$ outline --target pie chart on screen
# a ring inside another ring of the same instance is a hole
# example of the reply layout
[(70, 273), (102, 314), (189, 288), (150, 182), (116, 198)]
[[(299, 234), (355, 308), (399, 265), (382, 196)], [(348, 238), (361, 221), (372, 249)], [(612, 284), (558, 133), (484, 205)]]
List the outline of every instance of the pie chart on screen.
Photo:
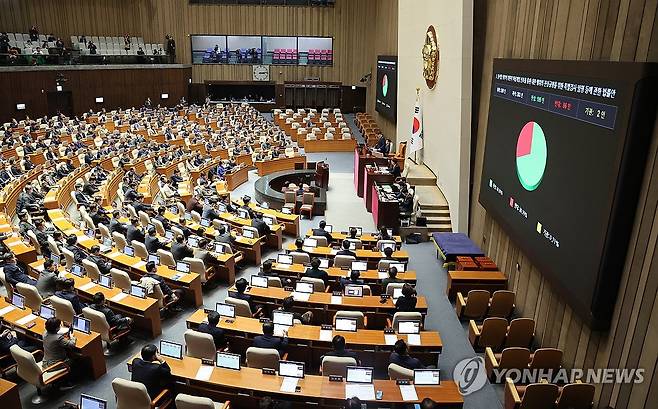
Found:
[(382, 89), (382, 93), (384, 97), (386, 97), (388, 89), (388, 78), (386, 74), (384, 74), (382, 78), (382, 85), (381, 83)]
[(528, 191), (533, 191), (539, 187), (542, 181), (546, 167), (547, 157), (547, 146), (545, 136), (543, 130), (539, 124), (531, 121), (525, 124), (518, 137), (516, 149), (516, 161), (517, 175), (522, 186)]

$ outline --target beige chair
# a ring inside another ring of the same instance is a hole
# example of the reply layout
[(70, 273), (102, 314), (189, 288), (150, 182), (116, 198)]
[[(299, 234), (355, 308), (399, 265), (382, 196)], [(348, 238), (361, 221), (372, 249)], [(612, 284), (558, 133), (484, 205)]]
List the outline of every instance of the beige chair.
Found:
[(291, 252), (290, 253), (290, 257), (291, 255), (293, 259), (293, 263), (298, 264), (309, 264), (310, 262), (310, 257), (308, 253), (293, 251)]
[(363, 248), (363, 244), (361, 240), (360, 239), (356, 239), (348, 238), (346, 240), (351, 243), (354, 243), (355, 247), (355, 249), (361, 249)]
[(395, 291), (395, 289), (402, 289), (405, 283), (390, 283), (386, 285), (385, 293), (391, 297), (392, 297)]
[(101, 339), (106, 347), (104, 351), (105, 355), (109, 355), (109, 346), (130, 334), (130, 329), (125, 328), (120, 330), (118, 327), (111, 327), (108, 322), (104, 314), (96, 310), (86, 306), (82, 311), (84, 317), (90, 320), (91, 331), (99, 333), (101, 335)]
[(485, 347), (485, 369), (488, 377), (491, 382), (495, 382), (494, 370), (511, 370), (513, 369), (522, 370), (527, 368), (530, 357), (530, 350), (526, 348), (519, 348), (515, 347), (511, 348), (505, 348), (501, 354), (495, 354), (490, 347)]
[(422, 327), (423, 322), (423, 318), (421, 312), (396, 312), (394, 315), (390, 325), (395, 331), (398, 331), (400, 321), (416, 321), (420, 322)]
[(592, 384), (588, 384), (578, 381), (575, 383), (568, 384), (561, 388), (559, 397), (557, 398), (556, 409), (590, 409), (593, 407), (593, 403), (595, 391), (595, 386)]
[(194, 210), (193, 209), (190, 213), (193, 221), (199, 224), (201, 223), (201, 214)]
[(335, 327), (336, 318), (351, 318), (357, 320), (357, 328), (362, 329), (366, 328), (367, 324), (367, 319), (362, 311), (337, 310), (334, 316), (333, 322)]
[(507, 335), (505, 341), (505, 347), (529, 347), (531, 344), (534, 337), (534, 333), (535, 323), (533, 319), (527, 318), (517, 318), (512, 320), (507, 331)]
[(504, 397), (505, 409), (554, 409), (556, 404), (556, 400), (559, 394), (559, 389), (557, 385), (546, 383), (533, 383), (519, 390), (510, 378), (507, 378), (506, 381)]
[(132, 240), (131, 243), (132, 248), (133, 246), (135, 258), (136, 257), (140, 258), (143, 260), (147, 260), (148, 258), (148, 251), (143, 243), (140, 242), (136, 240)]
[(138, 213), (140, 223), (145, 229), (151, 222), (151, 220), (149, 216), (146, 212), (140, 210)]
[(491, 317), (485, 319), (482, 325), (477, 325), (474, 320), (469, 320), (469, 340), (474, 348), (478, 350), (482, 350), (487, 347), (489, 347), (495, 352), (500, 351), (504, 344), (508, 323), (505, 318)]
[(51, 253), (61, 256), (61, 252), (58, 245), (57, 244), (51, 236), (49, 236), (48, 239), (48, 245), (51, 252)]
[(321, 374), (324, 376), (332, 376), (330, 375), (340, 376), (344, 378), (346, 377), (346, 370), (348, 366), (356, 366), (357, 362), (354, 358), (350, 357), (324, 356), (321, 363)]
[(42, 390), (48, 387), (57, 385), (55, 384), (67, 377), (70, 372), (70, 368), (63, 362), (59, 362), (45, 369), (42, 362), (36, 362), (34, 355), (26, 351), (17, 345), (10, 346), (10, 352), (17, 365), (16, 370), (18, 376), (27, 382), (35, 386), (37, 390), (37, 395), (32, 398), (32, 403), (36, 405), (43, 403), (45, 400), (42, 396)]
[(286, 208), (290, 209), (291, 213), (295, 213), (296, 207), (296, 192), (294, 191), (286, 191), (284, 194), (284, 203), (283, 207)]
[(112, 236), (107, 226), (106, 227), (103, 223), (99, 223), (98, 226), (99, 230), (101, 234), (101, 238), (104, 240), (112, 240)]
[(127, 272), (114, 268), (111, 268), (110, 273), (114, 286), (124, 291), (130, 291), (133, 282)]
[(184, 236), (184, 234), (183, 230), (178, 227), (172, 225), (171, 227), (171, 231), (173, 232), (175, 237), (182, 236)]
[(310, 220), (313, 216), (314, 204), (315, 197), (313, 192), (304, 192), (302, 198), (302, 203), (299, 210), (300, 215), (307, 213)]
[(203, 284), (210, 280), (214, 277), (214, 269), (212, 266), (207, 268), (202, 259), (196, 258), (191, 258), (187, 257), (183, 259), (183, 261), (189, 263), (191, 272), (199, 274), (202, 285)]
[(175, 301), (171, 299), (169, 300), (165, 299), (165, 297), (160, 286), (161, 285), (154, 285), (152, 293), (148, 295), (149, 297), (157, 300), (160, 311), (166, 311)]
[(414, 371), (393, 363), (390, 363), (388, 367), (388, 373), (389, 379), (394, 380), (402, 379), (407, 380), (414, 380)]
[(0, 281), (5, 288), (7, 292), (7, 297), (10, 301), (13, 295), (13, 287), (6, 279), (6, 277), (2, 268), (0, 268)]
[(40, 307), (43, 302), (43, 299), (39, 293), (36, 287), (32, 285), (19, 282), (16, 285), (16, 291), (20, 294), (24, 296), (25, 305), (29, 308), (34, 311), (39, 311)]
[(230, 405), (229, 401), (222, 403), (213, 402), (210, 398), (194, 396), (186, 394), (180, 393), (176, 396), (175, 403), (176, 409), (229, 409)]
[(385, 240), (381, 239), (383, 240), (378, 240), (376, 244), (376, 248), (381, 251), (383, 251), (383, 247), (386, 246), (390, 246), (392, 245), (394, 249), (396, 248), (397, 244), (395, 240)]
[(28, 230), (27, 233), (29, 239), (37, 254), (42, 254), (42, 250), (40, 245), (35, 234), (32, 230)]
[(134, 207), (130, 204), (129, 204), (125, 206), (125, 207), (128, 212), (131, 219), (138, 219), (139, 217)]
[(260, 238), (260, 235), (257, 229), (253, 227), (249, 226), (243, 226), (242, 229), (245, 230), (251, 231), (253, 235), (253, 237), (257, 239)]
[(176, 203), (176, 204), (178, 211), (178, 215), (182, 217), (182, 215), (184, 215), (186, 211), (186, 209), (183, 203), (179, 202)]
[(75, 312), (72, 305), (70, 301), (61, 298), (54, 295), (49, 298), (52, 305), (55, 310), (55, 316), (64, 322), (68, 323), (72, 323)]
[(159, 220), (155, 219), (150, 219), (151, 222), (154, 226), (158, 235), (163, 236), (167, 235), (166, 234), (166, 231), (163, 225)]
[(455, 306), (457, 315), (459, 319), (469, 319), (480, 320), (486, 316), (489, 305), (490, 294), (489, 291), (483, 290), (469, 290), (467, 297), (464, 297), (461, 292), (458, 292)]
[(235, 306), (235, 312), (236, 316), (241, 316), (250, 318), (256, 315), (256, 313), (252, 314), (250, 307), (248, 302), (244, 300), (231, 297), (226, 297), (224, 303)]
[(560, 369), (563, 355), (563, 351), (559, 349), (551, 348), (538, 348), (531, 356), (529, 366), (530, 369), (552, 369), (556, 371)]
[(351, 267), (351, 263), (356, 260), (356, 258), (352, 256), (348, 255), (336, 255), (334, 259), (334, 267), (339, 267), (337, 268), (346, 267)]
[(326, 288), (323, 280), (318, 278), (306, 277), (302, 277), (299, 281), (304, 282), (312, 283), (314, 287), (314, 292), (325, 292)]
[(267, 278), (268, 282), (268, 287), (272, 287), (281, 288), (283, 287), (282, 282), (280, 277), (272, 277), (268, 276)]
[(62, 248), (62, 253), (64, 256), (66, 264), (66, 267), (70, 269), (73, 266), (74, 262), (74, 255), (72, 252), (65, 248)]
[(491, 298), (487, 316), (494, 317), (509, 318), (512, 314), (514, 310), (515, 306), (515, 294), (513, 291), (505, 290), (499, 290), (494, 292), (492, 298)]
[(127, 240), (123, 234), (117, 232), (113, 232), (112, 234), (113, 240), (115, 245), (119, 251), (123, 251), (127, 244)]
[(156, 408), (163, 409), (172, 406), (173, 401), (170, 393), (168, 389), (164, 389), (155, 399), (151, 400), (144, 384), (120, 378), (115, 378), (112, 382), (112, 387), (114, 391), (116, 399), (116, 409), (152, 409)]
[(400, 261), (394, 260), (380, 260), (378, 261), (377, 270), (380, 271), (387, 271), (392, 263), (397, 263)]
[(255, 368), (267, 368), (276, 369), (278, 368), (278, 364), (281, 359), (279, 352), (275, 349), (253, 347), (249, 347), (246, 352), (246, 363), (248, 367)]
[(95, 263), (90, 261), (86, 259), (82, 259), (82, 264), (86, 272), (87, 277), (88, 277), (93, 281), (98, 282), (100, 278), (101, 273), (98, 267)]
[(176, 262), (171, 252), (162, 249), (158, 249), (156, 253), (159, 257), (160, 265), (164, 265), (174, 267), (176, 266)]
[(317, 242), (317, 246), (320, 247), (327, 247), (328, 245), (328, 241), (326, 237), (324, 236), (312, 236), (309, 238), (315, 239)]
[(212, 335), (192, 330), (188, 330), (184, 332), (184, 337), (186, 345), (186, 355), (194, 358), (214, 360), (216, 357), (216, 349)]

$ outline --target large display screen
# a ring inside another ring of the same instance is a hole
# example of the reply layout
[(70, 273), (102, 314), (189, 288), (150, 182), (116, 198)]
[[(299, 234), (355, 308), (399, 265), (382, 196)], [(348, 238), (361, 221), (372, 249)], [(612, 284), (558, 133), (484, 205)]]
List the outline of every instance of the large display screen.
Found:
[(479, 200), (541, 272), (551, 280), (559, 293), (565, 296), (575, 310), (594, 326), (605, 327), (611, 315), (622, 270), (642, 174), (651, 127), (640, 125), (642, 117), (655, 116), (656, 104), (643, 97), (651, 81), (644, 79), (646, 65), (563, 61), (495, 60), (493, 73), (485, 151)]
[(378, 56), (377, 63), (376, 103), (375, 107), (378, 112), (392, 121), (396, 121), (397, 99), (397, 56)]

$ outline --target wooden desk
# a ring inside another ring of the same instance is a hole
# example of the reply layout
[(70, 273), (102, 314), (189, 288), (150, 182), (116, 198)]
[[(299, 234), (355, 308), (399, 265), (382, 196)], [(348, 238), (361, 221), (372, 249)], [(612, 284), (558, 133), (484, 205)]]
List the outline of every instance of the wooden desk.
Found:
[[(343, 310), (354, 310), (361, 311), (368, 316), (368, 329), (384, 329), (387, 325), (387, 320), (395, 311), (394, 301), (390, 298), (381, 303), (379, 296), (348, 297), (343, 296), (335, 303), (333, 302), (332, 293), (322, 292), (317, 292), (310, 295), (308, 301), (295, 301), (295, 310), (301, 313), (309, 310), (313, 311), (313, 324), (331, 324), (336, 311)], [(272, 287), (267, 288), (249, 287), (246, 293), (250, 295), (255, 302), (263, 305), (268, 317), (273, 310), (279, 308), (284, 298), (291, 296), (292, 292), (282, 288)], [(424, 317), (427, 313), (428, 305), (425, 297), (418, 295), (417, 309)], [(229, 290), (229, 295), (236, 292), (233, 285)]]
[(302, 164), (305, 168), (306, 162), (306, 157), (302, 155), (296, 155), (292, 157), (280, 158), (264, 161), (256, 161), (255, 165), (258, 171), (258, 176), (263, 176), (272, 173), (285, 170), (294, 170), (296, 164)]
[[(87, 277), (79, 277), (67, 272), (66, 277), (74, 280), (76, 291), (81, 298), (89, 302), (97, 292), (101, 292), (105, 297), (108, 307), (124, 316), (131, 317), (134, 321), (133, 327), (147, 332), (152, 339), (162, 334), (161, 323), (161, 319), (157, 300), (149, 297), (143, 299), (129, 295), (118, 301), (113, 300), (114, 297), (122, 293), (121, 289), (114, 287), (110, 289), (93, 283), (91, 279)], [(30, 275), (37, 279), (39, 273), (43, 271), (43, 266), (44, 260), (42, 259), (28, 265), (31, 268)], [(63, 273), (64, 269), (61, 265), (59, 271)]]
[(398, 231), (400, 226), (400, 217), (399, 202), (396, 200), (390, 200), (386, 198), (377, 183), (375, 183), (372, 188), (372, 193), (371, 208), (375, 225), (377, 228), (386, 227), (391, 228), (395, 231)]
[(373, 189), (375, 182), (382, 183), (393, 183), (395, 179), (393, 175), (387, 172), (383, 173), (379, 171), (374, 170), (374, 168), (366, 168), (364, 172), (364, 198), (366, 206), (367, 212), (372, 212)]
[[(85, 334), (75, 330), (74, 334), (76, 341), (75, 351), (79, 353), (89, 365), (91, 375), (93, 379), (98, 379), (106, 373), (106, 364), (100, 334), (93, 332)], [(8, 326), (17, 332), (25, 335), (41, 344), (42, 342), (42, 337), (45, 332), (45, 320), (35, 314), (34, 319), (24, 324), (17, 323), (19, 320), (33, 313), (28, 307), (23, 309), (15, 309), (4, 314), (2, 317), (3, 322)], [(10, 305), (4, 298), (0, 298), (0, 310)], [(26, 326), (32, 322), (36, 324), (30, 328)]]
[(20, 236), (11, 236), (4, 240), (3, 242), (8, 249), (16, 256), (17, 260), (25, 264), (28, 264), (37, 260), (36, 248), (31, 245), (23, 241)]
[(306, 153), (319, 152), (352, 152), (356, 147), (356, 143), (355, 139), (340, 139), (340, 135), (335, 135), (336, 139), (330, 140), (323, 139), (311, 140), (304, 140), (304, 149)]
[(231, 191), (235, 189), (239, 186), (248, 181), (248, 177), (249, 167), (243, 166), (238, 169), (237, 171), (226, 173), (225, 176), (226, 181), (228, 190)]
[(18, 385), (14, 383), (1, 378), (0, 379), (0, 407), (8, 409), (22, 409), (20, 398)]
[[(365, 233), (361, 236), (357, 237), (362, 243), (364, 247), (374, 247), (379, 240), (379, 238), (375, 233)], [(337, 232), (335, 231), (331, 233), (332, 240), (342, 244), (342, 241), (349, 237), (348, 232)], [(401, 236), (397, 235), (391, 238), (396, 241), (397, 249), (401, 248), (402, 241)], [(308, 229), (306, 233), (306, 237), (312, 236), (312, 229)]]
[(386, 165), (388, 162), (387, 158), (380, 158), (372, 156), (365, 154), (360, 154), (358, 147), (354, 151), (355, 154), (354, 159), (354, 180), (355, 188), (359, 197), (364, 197), (365, 164), (380, 165)]
[[(306, 363), (308, 373), (314, 372), (319, 374), (323, 355), (332, 350), (331, 340), (333, 336), (339, 334), (345, 337), (349, 349), (356, 351), (363, 366), (371, 366), (375, 368), (379, 378), (386, 379), (389, 358), (394, 342), (400, 339), (408, 340), (406, 335), (394, 334), (395, 341), (387, 343), (384, 330), (377, 330), (361, 329), (355, 332), (335, 331), (327, 331), (329, 336), (325, 339), (321, 339), (321, 326), (295, 324), (288, 330), (289, 345), (286, 349), (289, 361), (300, 361)], [(241, 354), (244, 358), (248, 347), (252, 346), (254, 337), (262, 334), (262, 324), (259, 319), (242, 317), (237, 317), (230, 323), (223, 317), (217, 326), (223, 329), (229, 341), (231, 352)], [(412, 355), (422, 361), (426, 365), (437, 365), (439, 356), (442, 350), (442, 342), (439, 333), (435, 331), (420, 331), (421, 345), (414, 345), (409, 347)], [(187, 328), (196, 329), (201, 322), (207, 321), (207, 316), (201, 308), (187, 319)]]
[[(358, 260), (367, 260), (369, 268), (377, 269), (376, 266), (380, 259), (384, 257), (381, 251), (374, 250), (358, 249), (354, 251)], [(331, 247), (317, 247), (313, 248), (309, 247), (304, 247), (304, 250), (308, 252), (311, 257), (329, 258), (333, 259), (338, 251)], [(392, 255), (393, 258), (403, 262), (407, 262), (409, 258), (408, 252), (405, 250), (396, 250)], [(294, 243), (290, 243), (285, 249), (287, 252), (296, 251), (296, 247)]]
[(457, 292), (461, 292), (465, 297), (470, 290), (480, 289), (487, 290), (491, 292), (507, 289), (507, 278), (501, 271), (466, 271), (461, 270), (457, 271), (448, 271), (447, 296), (451, 301), (455, 301)]
[[(268, 208), (268, 209), (259, 206), (253, 202), (250, 202), (249, 205), (250, 208), (267, 215), (275, 216), (278, 223), (284, 225), (284, 232), (294, 237), (299, 237), (299, 222), (300, 216), (296, 214), (287, 214), (277, 210)], [(242, 206), (243, 202), (242, 199), (233, 200), (233, 203), (238, 206)]]
[[(171, 369), (171, 373), (175, 380), (175, 393), (191, 393), (198, 396), (205, 396), (217, 401), (231, 400), (231, 407), (237, 409), (252, 409), (257, 407), (259, 400), (266, 395), (292, 402), (294, 408), (308, 409), (310, 401), (314, 407), (321, 409), (328, 408), (342, 408), (345, 401), (345, 382), (330, 382), (328, 377), (309, 375), (299, 380), (300, 392), (286, 393), (279, 391), (283, 378), (276, 375), (263, 375), (261, 369), (242, 367), (239, 371), (214, 367), (208, 380), (199, 381), (195, 378), (201, 366), (201, 360), (187, 356), (180, 360), (163, 357)], [(463, 399), (454, 381), (442, 381), (440, 386), (417, 386), (416, 389), (419, 400), (429, 397), (439, 404), (440, 408), (463, 408)], [(401, 408), (412, 402), (403, 402), (400, 391), (394, 380), (374, 380), (374, 389), (383, 391), (382, 400), (377, 402)], [(132, 363), (135, 356), (127, 362)]]

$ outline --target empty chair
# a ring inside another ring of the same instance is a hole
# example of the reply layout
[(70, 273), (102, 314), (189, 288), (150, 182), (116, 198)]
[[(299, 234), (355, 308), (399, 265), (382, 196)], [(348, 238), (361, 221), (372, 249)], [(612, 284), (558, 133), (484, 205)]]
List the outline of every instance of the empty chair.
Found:
[(0, 267), (0, 281), (5, 288), (7, 292), (7, 299), (11, 299), (13, 295), (13, 286), (6, 280), (6, 276)]
[(400, 321), (417, 321), (421, 323), (421, 326), (423, 320), (421, 312), (396, 312), (394, 315), (390, 326), (396, 331), (398, 330)]
[(189, 395), (187, 394), (179, 393), (175, 399), (175, 405), (177, 409), (229, 409), (229, 400), (225, 403), (218, 403), (214, 402), (209, 398)]
[(101, 223), (99, 223), (97, 227), (98, 227), (101, 234), (102, 239), (105, 240), (112, 240), (112, 236), (108, 228), (108, 227)]
[(42, 254), (42, 250), (40, 245), (35, 234), (32, 230), (28, 230), (27, 233), (29, 239), (32, 246), (34, 247), (37, 254)]
[(173, 401), (168, 389), (163, 390), (155, 399), (151, 400), (148, 394), (146, 387), (141, 383), (135, 382), (120, 378), (115, 378), (112, 382), (112, 387), (116, 397), (116, 409), (149, 409), (158, 408), (163, 409), (172, 406)]
[(36, 287), (32, 285), (19, 282), (16, 285), (16, 291), (25, 297), (24, 302), (27, 307), (34, 311), (38, 311), (43, 301), (43, 299), (39, 293)]
[(515, 347), (509, 348), (505, 348), (501, 354), (495, 354), (491, 348), (487, 347), (485, 350), (485, 368), (487, 375), (491, 382), (495, 382), (494, 370), (504, 370), (516, 369), (521, 370), (527, 368), (530, 357), (530, 350), (526, 348), (521, 348)]
[(293, 259), (293, 263), (300, 264), (309, 264), (310, 262), (310, 257), (308, 253), (305, 253), (293, 251), (289, 253), (291, 255)]
[(279, 353), (276, 349), (252, 347), (249, 347), (246, 352), (246, 363), (248, 367), (255, 368), (269, 368), (274, 369), (278, 368), (278, 363), (281, 358)]
[(42, 396), (42, 390), (50, 386), (54, 386), (58, 382), (64, 379), (70, 372), (70, 368), (63, 362), (59, 362), (47, 368), (43, 368), (43, 362), (36, 363), (35, 356), (17, 345), (10, 346), (10, 352), (17, 365), (16, 370), (18, 376), (27, 382), (35, 386), (37, 390), (37, 395), (31, 399), (32, 403), (37, 405), (45, 401)]
[(202, 284), (210, 280), (214, 277), (214, 268), (211, 266), (207, 267), (202, 259), (196, 258), (191, 258), (187, 257), (182, 260), (190, 265), (190, 270), (191, 272), (199, 274), (200, 278)]
[(512, 320), (508, 329), (505, 344), (506, 347), (529, 347), (534, 337), (534, 333), (535, 323), (533, 319), (527, 318), (518, 318), (513, 320)]
[(385, 289), (385, 293), (390, 296), (392, 297), (395, 291), (395, 289), (402, 289), (405, 283), (388, 283)]
[(325, 285), (323, 280), (318, 278), (307, 277), (303, 277), (299, 280), (302, 282), (308, 282), (313, 284), (314, 288), (314, 292), (325, 292)]
[(356, 366), (357, 364), (356, 360), (352, 357), (324, 356), (321, 363), (321, 372), (323, 376), (330, 376), (332, 375), (337, 376), (346, 377), (346, 370), (348, 366)]
[(214, 360), (216, 356), (216, 349), (212, 335), (192, 330), (186, 330), (184, 336), (186, 347), (186, 355), (197, 358), (204, 359)]
[(502, 347), (505, 341), (505, 337), (507, 332), (507, 327), (508, 323), (505, 318), (491, 317), (490, 318), (486, 318), (481, 326), (476, 324), (474, 320), (469, 320), (469, 340), (474, 348), (481, 350), (489, 346), (494, 352), (498, 352)]
[(101, 273), (100, 272), (98, 267), (95, 263), (90, 261), (86, 259), (82, 259), (82, 264), (86, 272), (87, 277), (89, 277), (92, 281), (96, 281), (97, 282), (100, 278)]
[(362, 311), (352, 311), (340, 310), (336, 312), (334, 318), (334, 325), (337, 318), (351, 318), (357, 320), (357, 329), (364, 329), (367, 325), (367, 319)]
[(328, 241), (326, 237), (324, 236), (312, 236), (309, 238), (315, 239), (317, 242), (317, 246), (322, 247), (327, 247), (328, 245)]
[(251, 317), (255, 316), (259, 312), (252, 314), (248, 301), (243, 300), (232, 297), (226, 297), (224, 303), (235, 306), (235, 312), (236, 316)]
[(142, 260), (146, 260), (148, 257), (148, 251), (145, 246), (144, 243), (134, 240), (131, 241), (131, 245), (133, 248), (135, 257), (141, 258)]
[(286, 191), (284, 194), (284, 208), (288, 208), (293, 213), (295, 213), (296, 207), (296, 193), (293, 191)]
[(313, 215), (314, 204), (315, 196), (313, 193), (309, 192), (305, 192), (302, 199), (302, 203), (299, 210), (301, 216), (305, 213), (309, 213), (308, 214), (309, 219), (312, 219)]
[(548, 369), (559, 370), (561, 367), (561, 363), (563, 354), (563, 350), (552, 348), (538, 348), (531, 356), (529, 367), (531, 369)]
[(132, 281), (127, 273), (121, 270), (115, 268), (111, 268), (110, 273), (113, 284), (118, 288), (124, 291), (129, 291), (131, 288)]
[(101, 334), (101, 339), (108, 347), (115, 342), (118, 341), (126, 336), (130, 333), (130, 328), (125, 328), (111, 327), (103, 313), (94, 309), (85, 306), (82, 311), (84, 317), (90, 320), (90, 326), (92, 331)]
[(193, 221), (197, 223), (201, 223), (201, 214), (194, 210), (193, 209), (190, 213)]
[(67, 323), (72, 323), (75, 312), (72, 305), (70, 301), (61, 298), (54, 295), (49, 298), (53, 307), (55, 310), (55, 316), (61, 320)]
[(414, 371), (401, 366), (394, 363), (390, 363), (388, 367), (388, 373), (389, 379), (394, 380), (402, 379), (409, 380), (414, 380)]
[(546, 383), (537, 383), (531, 384), (519, 390), (515, 384), (507, 377), (505, 389), (505, 409), (554, 409), (559, 392), (559, 389), (557, 385)]
[(283, 287), (280, 277), (272, 277), (268, 276), (267, 278), (268, 282), (268, 287), (272, 287), (281, 288)]
[(470, 290), (467, 297), (463, 297), (462, 293), (458, 292), (455, 306), (457, 315), (459, 319), (471, 319), (478, 320), (484, 318), (487, 314), (489, 303), (490, 295), (489, 291), (483, 290)]
[(336, 255), (334, 259), (334, 267), (340, 267), (338, 268), (345, 267), (350, 267), (352, 262), (356, 260), (356, 258), (352, 256), (348, 255)]
[[(127, 244), (127, 240), (123, 234), (117, 232), (113, 232), (112, 234), (113, 240), (115, 245), (119, 251), (123, 251)], [(62, 249), (65, 250), (67, 249)]]
[(141, 225), (146, 228), (151, 222), (151, 220), (149, 216), (146, 212), (140, 210), (138, 213), (139, 218), (140, 222)]
[(494, 317), (509, 318), (512, 314), (514, 310), (515, 306), (515, 294), (513, 291), (505, 290), (499, 290), (494, 292), (490, 302), (489, 308), (487, 316)]
[(65, 248), (62, 248), (62, 254), (64, 255), (66, 263), (66, 267), (70, 269), (73, 266), (74, 262), (74, 255), (72, 252)]
[(165, 236), (166, 232), (163, 225), (159, 220), (155, 219), (151, 219), (151, 222), (154, 226), (158, 235), (163, 236)]
[(171, 266), (176, 266), (176, 262), (174, 258), (172, 253), (169, 251), (161, 249), (158, 249), (156, 253), (159, 257), (160, 265)]
[(559, 397), (557, 398), (556, 409), (589, 409), (593, 407), (593, 401), (595, 392), (595, 388), (593, 384), (588, 384), (578, 381), (575, 383), (568, 384), (561, 388)]
[(363, 248), (363, 244), (361, 240), (360, 239), (356, 239), (348, 238), (344, 240), (346, 240), (351, 243), (355, 243), (354, 244), (355, 249), (361, 249)]
[(52, 254), (55, 254), (59, 256), (61, 255), (61, 251), (60, 251), (59, 247), (52, 237), (52, 236), (49, 235), (48, 238), (48, 246)]

